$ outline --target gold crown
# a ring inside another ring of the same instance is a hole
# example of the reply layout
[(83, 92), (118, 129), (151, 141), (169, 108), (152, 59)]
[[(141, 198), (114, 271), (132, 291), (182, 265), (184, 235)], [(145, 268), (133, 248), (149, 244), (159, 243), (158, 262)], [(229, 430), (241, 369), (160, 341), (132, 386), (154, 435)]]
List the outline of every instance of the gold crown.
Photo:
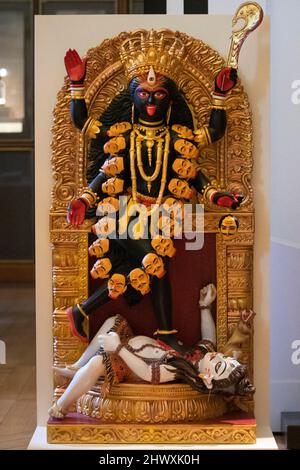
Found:
[(120, 57), (125, 69), (125, 76), (130, 80), (135, 77), (149, 72), (151, 65), (155, 71), (164, 75), (176, 81), (182, 72), (184, 59), (185, 47), (182, 41), (171, 31), (165, 29), (156, 31), (152, 29), (150, 31), (144, 30), (139, 30), (132, 33), (131, 37), (124, 41), (120, 48)]

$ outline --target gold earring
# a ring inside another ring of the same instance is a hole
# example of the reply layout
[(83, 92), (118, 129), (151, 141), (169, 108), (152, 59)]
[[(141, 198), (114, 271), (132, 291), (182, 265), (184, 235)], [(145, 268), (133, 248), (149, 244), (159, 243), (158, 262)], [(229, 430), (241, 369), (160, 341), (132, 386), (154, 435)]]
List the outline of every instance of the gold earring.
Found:
[(132, 105), (132, 109), (131, 118), (132, 126), (134, 123), (134, 102)]

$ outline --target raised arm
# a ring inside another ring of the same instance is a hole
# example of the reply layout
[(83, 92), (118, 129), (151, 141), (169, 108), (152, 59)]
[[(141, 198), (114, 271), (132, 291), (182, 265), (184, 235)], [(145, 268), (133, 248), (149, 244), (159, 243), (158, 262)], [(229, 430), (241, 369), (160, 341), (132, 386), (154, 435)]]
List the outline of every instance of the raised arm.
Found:
[(237, 81), (237, 71), (230, 67), (224, 67), (217, 75), (215, 79), (212, 94), (212, 108), (209, 123), (194, 131), (195, 137), (195, 143), (196, 141), (200, 150), (223, 137), (225, 132), (227, 123), (226, 112), (226, 104), (227, 96), (230, 91), (235, 85)]
[(207, 340), (211, 341), (216, 346), (216, 330), (215, 323), (212, 316), (211, 311), (211, 306), (216, 298), (216, 289), (213, 284), (209, 284), (200, 290), (200, 295), (199, 304), (201, 315), (201, 340)]
[(226, 101), (228, 92), (236, 85), (237, 79), (237, 70), (230, 67), (225, 67), (219, 72), (215, 79), (214, 89), (212, 95), (213, 100), (212, 103), (212, 109), (208, 129), (210, 136), (212, 142), (213, 142), (219, 139), (224, 135), (226, 128), (227, 123), (226, 112)]
[(66, 53), (64, 60), (65, 65), (70, 81), (71, 103), (71, 114), (74, 125), (79, 129), (82, 130), (86, 121), (88, 117), (87, 109), (86, 104), (84, 98), (84, 81), (86, 73), (86, 59), (81, 59), (77, 51), (69, 49)]
[[(230, 67), (224, 67), (217, 75), (215, 79), (212, 95), (212, 107), (209, 124), (201, 127), (194, 132), (195, 136), (195, 140), (200, 150), (208, 146), (223, 137), (225, 132), (227, 123), (226, 112), (226, 104), (227, 96), (230, 91), (235, 85), (237, 81), (237, 70)], [(208, 178), (199, 170), (197, 176), (191, 183), (200, 194), (208, 201), (220, 206), (230, 208), (234, 210), (239, 207), (243, 199), (242, 195), (225, 191), (220, 191), (216, 188), (212, 186)]]

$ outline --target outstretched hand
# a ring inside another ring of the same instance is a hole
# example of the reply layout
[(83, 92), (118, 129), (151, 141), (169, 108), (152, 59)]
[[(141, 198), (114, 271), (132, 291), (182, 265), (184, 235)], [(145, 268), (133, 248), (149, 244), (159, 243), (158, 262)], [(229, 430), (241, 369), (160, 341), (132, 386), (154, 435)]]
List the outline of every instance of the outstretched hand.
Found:
[(86, 206), (84, 202), (80, 199), (75, 199), (69, 204), (67, 216), (67, 220), (71, 225), (75, 225), (75, 226), (84, 224), (83, 223), (85, 218)]
[(72, 82), (81, 82), (84, 80), (86, 71), (86, 59), (81, 59), (77, 51), (69, 49), (66, 53), (64, 60), (65, 65), (69, 78)]
[(219, 206), (230, 208), (234, 210), (238, 208), (242, 202), (244, 198), (243, 194), (227, 192), (221, 192), (217, 191), (213, 194), (212, 198), (212, 202), (218, 205)]
[(214, 301), (216, 297), (216, 287), (213, 285), (215, 284), (209, 284), (200, 290), (200, 294), (199, 303), (200, 307), (209, 307)]

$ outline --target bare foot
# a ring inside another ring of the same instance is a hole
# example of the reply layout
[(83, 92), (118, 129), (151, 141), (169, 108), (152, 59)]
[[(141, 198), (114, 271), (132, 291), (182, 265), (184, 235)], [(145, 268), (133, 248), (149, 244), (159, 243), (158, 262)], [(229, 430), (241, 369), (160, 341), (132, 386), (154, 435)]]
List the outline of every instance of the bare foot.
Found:
[(63, 419), (67, 413), (67, 412), (62, 409), (62, 407), (59, 407), (57, 403), (58, 402), (55, 402), (48, 411), (49, 415), (54, 418), (59, 419)]

